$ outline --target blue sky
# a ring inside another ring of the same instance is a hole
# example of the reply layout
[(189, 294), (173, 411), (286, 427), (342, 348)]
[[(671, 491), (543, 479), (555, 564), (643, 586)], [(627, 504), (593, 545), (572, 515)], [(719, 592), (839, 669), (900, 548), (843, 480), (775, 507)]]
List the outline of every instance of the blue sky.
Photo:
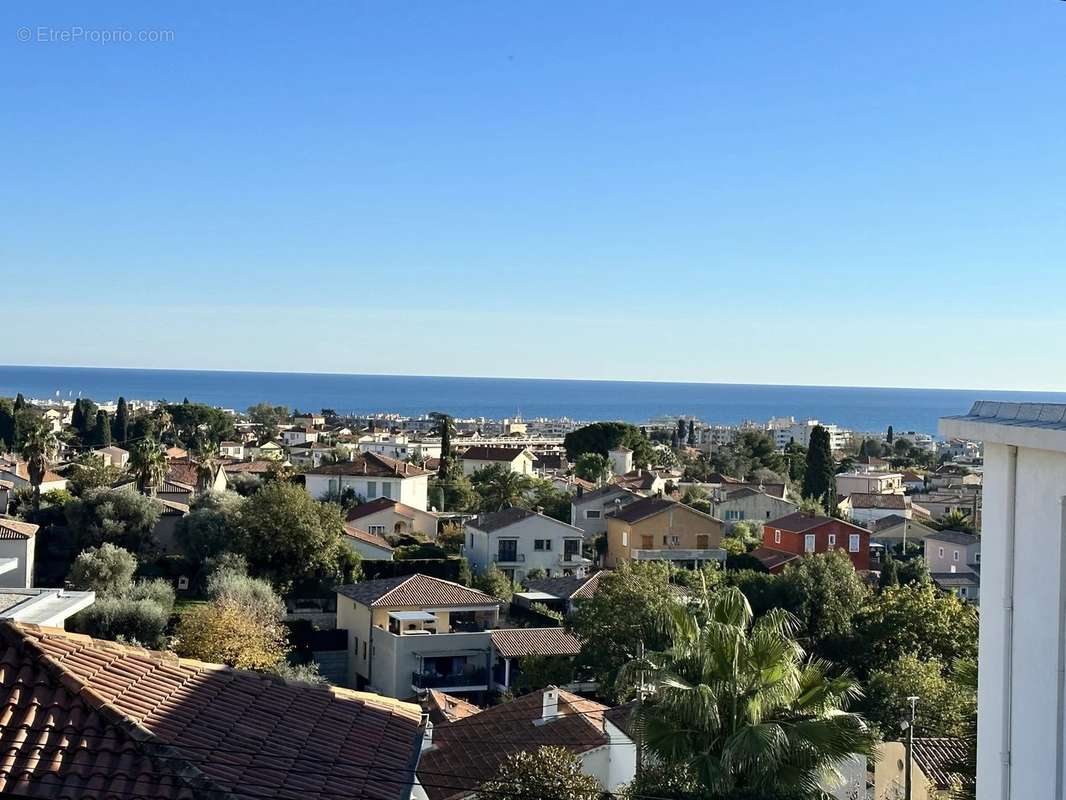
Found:
[[(5, 363), (1064, 390), (1066, 319), (1066, 2), (1001, 2), (474, 2), (294, 3), (5, 3), (0, 9), (0, 267)], [(173, 31), (170, 43), (40, 41), (80, 27), (84, 31)]]

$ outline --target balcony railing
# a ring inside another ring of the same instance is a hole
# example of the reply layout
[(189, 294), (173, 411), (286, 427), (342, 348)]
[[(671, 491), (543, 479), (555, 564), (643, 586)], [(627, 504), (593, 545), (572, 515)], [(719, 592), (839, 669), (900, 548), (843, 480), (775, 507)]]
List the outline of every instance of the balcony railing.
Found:
[(525, 554), (521, 553), (498, 553), (493, 557), (494, 562), (508, 564), (525, 562)]
[(708, 549), (638, 549), (632, 551), (632, 557), (636, 560), (717, 560), (724, 561), (726, 557), (726, 552), (718, 547)]
[(449, 687), (464, 687), (487, 686), (488, 672), (485, 667), (468, 670), (454, 675), (444, 675), (415, 672), (412, 675), (412, 686), (417, 689), (435, 689)]
[(563, 553), (559, 555), (558, 563), (563, 566), (583, 566), (592, 564), (592, 560), (585, 557), (579, 553)]

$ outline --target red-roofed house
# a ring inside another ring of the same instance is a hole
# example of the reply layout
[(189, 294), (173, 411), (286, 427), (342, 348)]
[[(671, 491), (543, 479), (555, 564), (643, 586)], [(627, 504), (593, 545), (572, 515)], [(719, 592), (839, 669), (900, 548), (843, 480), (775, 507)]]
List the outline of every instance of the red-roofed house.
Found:
[(438, 519), (434, 513), (410, 506), (391, 498), (381, 497), (351, 509), (347, 514), (347, 520), (361, 529), (378, 535), (393, 534), (420, 534), (431, 539), (436, 539)]
[(831, 550), (842, 550), (846, 552), (857, 570), (870, 570), (869, 530), (835, 518), (817, 516), (802, 512), (797, 512), (765, 523), (763, 535), (764, 548), (800, 555), (811, 553), (825, 553)]
[(353, 460), (322, 465), (307, 471), (304, 476), (307, 493), (316, 498), (342, 494), (350, 489), (363, 502), (384, 498), (396, 500), (408, 506), (423, 510), (427, 509), (428, 478), (429, 472), (415, 465), (373, 453), (364, 453), (353, 456)]

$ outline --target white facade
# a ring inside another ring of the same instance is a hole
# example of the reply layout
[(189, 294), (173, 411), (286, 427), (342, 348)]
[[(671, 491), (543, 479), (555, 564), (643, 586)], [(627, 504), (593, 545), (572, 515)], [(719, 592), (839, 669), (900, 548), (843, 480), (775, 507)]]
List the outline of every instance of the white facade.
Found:
[(608, 451), (608, 455), (611, 471), (614, 475), (624, 475), (633, 470), (633, 451), (625, 447), (620, 447)]
[(850, 432), (833, 424), (821, 423), (815, 418), (797, 422), (791, 417), (773, 418), (767, 426), (778, 449), (783, 449), (793, 442), (804, 447), (809, 447), (811, 433), (816, 426), (821, 425), (829, 434), (831, 450), (836, 451), (843, 450), (847, 445), (850, 438)]
[(582, 529), (540, 514), (532, 514), (505, 526), (486, 531), (477, 528), (478, 518), (467, 523), (464, 552), (474, 573), (482, 573), (493, 563), (517, 582), (521, 582), (531, 570), (541, 569), (550, 577), (584, 574), (591, 562), (581, 554), (584, 535)]
[(836, 489), (838, 498), (842, 498), (854, 493), (887, 494), (902, 494), (904, 490), (902, 473), (841, 473), (836, 475)]
[(978, 757), (977, 800), (1026, 800), (1063, 798), (1066, 781), (1066, 522), (1066, 405), (977, 402), (969, 415), (941, 419), (941, 435), (984, 442), (984, 497), (981, 573), (982, 608), (980, 621)]
[[(34, 565), (35, 537), (31, 535), (24, 538), (0, 538), (0, 562), (5, 562), (7, 566), (0, 575), (0, 588), (17, 588), (26, 589), (32, 587)], [(17, 563), (13, 566), (9, 565), (11, 559), (17, 559)]]
[(365, 501), (386, 497), (421, 510), (427, 509), (428, 475), (420, 475), (403, 478), (397, 477), (379, 477), (360, 475), (317, 474), (307, 473), (305, 477), (305, 487), (309, 494), (317, 499), (349, 489)]

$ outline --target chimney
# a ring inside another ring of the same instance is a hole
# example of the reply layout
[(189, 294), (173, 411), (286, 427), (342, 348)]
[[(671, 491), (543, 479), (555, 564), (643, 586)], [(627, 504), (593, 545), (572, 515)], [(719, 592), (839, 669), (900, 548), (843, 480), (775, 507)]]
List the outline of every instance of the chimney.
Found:
[(536, 722), (539, 724), (544, 724), (553, 720), (558, 717), (559, 690), (556, 686), (551, 685), (543, 690), (542, 701), (542, 718)]
[(424, 752), (433, 748), (433, 723), (427, 714), (423, 714), (424, 729), (420, 752)]

